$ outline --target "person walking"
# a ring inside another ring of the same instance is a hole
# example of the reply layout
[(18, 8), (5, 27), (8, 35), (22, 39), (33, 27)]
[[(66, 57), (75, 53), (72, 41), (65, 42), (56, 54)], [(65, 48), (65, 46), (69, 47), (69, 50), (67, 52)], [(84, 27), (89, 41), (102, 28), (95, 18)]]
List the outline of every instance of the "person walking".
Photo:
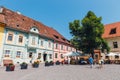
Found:
[(94, 61), (91, 55), (88, 60), (91, 68), (93, 68), (93, 61)]
[(71, 59), (72, 58), (68, 57), (68, 64), (70, 64)]
[(102, 57), (102, 55), (99, 61), (99, 67), (100, 69), (103, 68), (104, 61)]

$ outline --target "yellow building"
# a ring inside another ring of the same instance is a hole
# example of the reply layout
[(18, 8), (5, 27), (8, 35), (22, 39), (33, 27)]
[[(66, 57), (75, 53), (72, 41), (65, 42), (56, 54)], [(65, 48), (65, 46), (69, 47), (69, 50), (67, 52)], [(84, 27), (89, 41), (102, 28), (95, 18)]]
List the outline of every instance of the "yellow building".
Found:
[[(0, 23), (0, 65), (2, 61), (2, 59), (3, 47), (4, 34), (4, 28), (5, 24), (4, 23)], [(1, 15), (0, 13), (0, 17), (1, 19)]]

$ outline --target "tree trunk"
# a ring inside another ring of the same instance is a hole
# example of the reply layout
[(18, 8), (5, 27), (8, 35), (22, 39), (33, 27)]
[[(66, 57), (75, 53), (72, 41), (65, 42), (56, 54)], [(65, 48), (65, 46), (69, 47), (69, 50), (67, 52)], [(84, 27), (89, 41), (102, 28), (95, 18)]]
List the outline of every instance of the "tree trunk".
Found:
[(91, 50), (91, 55), (94, 60), (94, 49)]

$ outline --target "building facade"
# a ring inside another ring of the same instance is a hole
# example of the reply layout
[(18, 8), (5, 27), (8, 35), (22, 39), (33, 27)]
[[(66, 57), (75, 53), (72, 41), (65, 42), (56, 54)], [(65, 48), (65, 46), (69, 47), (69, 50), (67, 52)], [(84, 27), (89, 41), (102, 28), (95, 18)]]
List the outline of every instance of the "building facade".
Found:
[(114, 23), (105, 25), (104, 29), (105, 27), (104, 31), (105, 29), (103, 36), (103, 38), (107, 41), (110, 48), (110, 52), (119, 53), (120, 53), (120, 22), (118, 22)]
[(0, 46), (0, 64), (7, 64), (11, 62), (12, 62), (15, 64), (25, 62), (30, 63), (37, 59), (38, 59), (42, 62), (49, 61), (54, 61), (58, 60), (60, 61), (64, 59), (63, 57), (63, 53), (64, 54), (71, 51), (75, 51), (75, 48), (71, 45), (69, 41), (62, 36), (62, 35), (52, 28), (48, 27), (41, 23), (23, 15), (19, 12), (15, 12), (10, 10), (3, 7), (1, 7), (0, 10)]

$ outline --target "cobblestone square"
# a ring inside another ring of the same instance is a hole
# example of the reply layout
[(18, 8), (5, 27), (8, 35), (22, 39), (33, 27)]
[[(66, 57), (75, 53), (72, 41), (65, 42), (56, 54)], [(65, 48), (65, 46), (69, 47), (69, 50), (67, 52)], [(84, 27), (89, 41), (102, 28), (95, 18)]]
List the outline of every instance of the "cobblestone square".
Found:
[(104, 68), (100, 69), (98, 69), (98, 65), (95, 65), (92, 69), (88, 66), (90, 65), (57, 65), (46, 67), (45, 68), (43, 64), (40, 64), (39, 68), (32, 68), (30, 64), (27, 70), (21, 70), (19, 66), (18, 65), (15, 69), (15, 71), (11, 72), (7, 72), (5, 71), (5, 67), (0, 67), (0, 80), (120, 80), (120, 75), (119, 77), (120, 71), (120, 65), (113, 65), (115, 64), (108, 65), (104, 65)]

